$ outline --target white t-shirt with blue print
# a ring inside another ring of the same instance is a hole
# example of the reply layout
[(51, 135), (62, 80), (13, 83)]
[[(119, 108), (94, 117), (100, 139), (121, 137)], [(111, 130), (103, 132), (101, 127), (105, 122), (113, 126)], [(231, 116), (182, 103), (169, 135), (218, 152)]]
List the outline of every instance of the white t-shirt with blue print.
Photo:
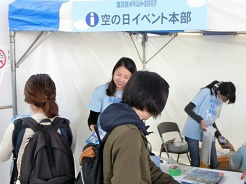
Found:
[[(201, 116), (208, 126), (212, 125), (215, 121), (220, 115), (222, 104), (213, 93), (213, 95), (211, 95), (210, 90), (211, 89), (205, 88), (199, 91), (195, 97), (191, 102), (195, 104), (196, 106), (193, 110), (197, 115)], [(203, 131), (200, 125), (201, 124), (197, 122), (189, 116), (188, 117), (182, 133), (185, 137), (186, 137), (197, 140), (202, 140)]]
[[(122, 101), (122, 98), (123, 90), (116, 90), (115, 96), (107, 96), (106, 91), (106, 90), (108, 87), (108, 83), (101, 85), (97, 87), (96, 88), (93, 93), (93, 95), (89, 103), (88, 108), (93, 111), (96, 112), (102, 113), (109, 105), (114, 103), (118, 103)], [(99, 118), (97, 124), (100, 125)]]

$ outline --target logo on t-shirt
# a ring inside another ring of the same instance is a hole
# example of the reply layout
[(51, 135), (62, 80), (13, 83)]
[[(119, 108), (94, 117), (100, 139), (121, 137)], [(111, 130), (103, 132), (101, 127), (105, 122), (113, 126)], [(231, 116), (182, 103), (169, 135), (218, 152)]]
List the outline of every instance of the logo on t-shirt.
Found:
[(219, 105), (217, 100), (215, 100), (211, 99), (210, 102), (210, 106), (209, 110), (206, 110), (207, 113), (206, 120), (210, 119), (211, 121), (217, 117), (218, 105)]
[(109, 97), (109, 103), (119, 103), (121, 100), (121, 98), (117, 97)]

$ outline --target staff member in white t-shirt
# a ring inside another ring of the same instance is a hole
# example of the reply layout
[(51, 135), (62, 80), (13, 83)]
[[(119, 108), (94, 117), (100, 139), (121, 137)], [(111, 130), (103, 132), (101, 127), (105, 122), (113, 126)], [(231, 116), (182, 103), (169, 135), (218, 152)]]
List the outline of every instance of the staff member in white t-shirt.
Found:
[[(221, 134), (216, 126), (215, 121), (219, 116), (221, 108), (223, 103), (233, 104), (236, 100), (236, 88), (232, 82), (222, 82), (214, 81), (208, 85), (200, 90), (192, 101), (185, 107), (185, 111), (188, 115), (186, 123), (183, 130), (183, 134), (187, 143), (188, 143), (188, 148), (190, 152), (191, 161), (191, 165), (196, 167), (200, 167), (199, 147), (199, 143), (202, 139), (203, 131), (206, 131), (207, 126), (211, 125), (218, 130), (215, 132), (215, 136), (221, 144), (220, 140), (226, 140)], [(213, 141), (211, 151), (210, 168), (217, 168), (217, 158), (215, 145), (215, 141)]]
[(124, 88), (126, 84), (131, 77), (133, 73), (137, 71), (136, 65), (132, 59), (126, 57), (122, 57), (116, 64), (113, 69), (112, 74), (112, 78), (110, 82), (99, 86), (94, 90), (93, 94), (88, 106), (90, 110), (90, 114), (88, 120), (88, 125), (91, 131), (94, 131), (94, 125), (100, 125), (100, 122), (98, 122), (98, 118), (101, 112), (102, 113), (110, 104), (114, 103), (118, 103), (121, 101)]

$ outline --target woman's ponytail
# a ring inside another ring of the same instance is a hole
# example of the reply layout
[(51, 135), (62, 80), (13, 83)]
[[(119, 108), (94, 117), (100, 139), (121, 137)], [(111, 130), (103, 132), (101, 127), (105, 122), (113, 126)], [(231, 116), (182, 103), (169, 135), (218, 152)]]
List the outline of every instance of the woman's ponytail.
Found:
[(50, 118), (54, 118), (52, 117), (58, 116), (58, 110), (59, 112), (58, 106), (56, 102), (56, 87), (54, 82), (50, 77), (49, 75), (45, 74), (35, 74), (37, 75), (32, 75), (28, 80), (25, 85), (24, 93), (25, 95), (25, 102), (30, 103), (28, 104), (33, 104), (37, 107), (42, 109), (47, 117)]
[(211, 95), (213, 95), (215, 91), (216, 94), (216, 89), (213, 93), (213, 89), (215, 89), (217, 83), (218, 85), (220, 82), (216, 80), (215, 80), (206, 86), (201, 89), (207, 88), (211, 90), (210, 91)]
[(58, 116), (58, 106), (56, 102), (54, 101), (56, 100), (48, 100), (44, 105), (43, 110), (45, 114), (48, 118), (52, 118), (53, 117)]

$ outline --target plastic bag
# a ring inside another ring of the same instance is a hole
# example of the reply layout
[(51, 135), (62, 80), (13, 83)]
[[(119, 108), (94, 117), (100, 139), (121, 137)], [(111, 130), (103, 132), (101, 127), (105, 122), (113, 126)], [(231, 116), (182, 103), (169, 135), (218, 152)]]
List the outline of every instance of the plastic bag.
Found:
[(214, 137), (216, 129), (214, 127), (210, 126), (208, 126), (206, 130), (206, 131), (203, 132), (202, 148), (201, 157), (201, 162), (204, 164), (208, 165), (210, 164), (211, 152), (212, 142), (214, 141)]

